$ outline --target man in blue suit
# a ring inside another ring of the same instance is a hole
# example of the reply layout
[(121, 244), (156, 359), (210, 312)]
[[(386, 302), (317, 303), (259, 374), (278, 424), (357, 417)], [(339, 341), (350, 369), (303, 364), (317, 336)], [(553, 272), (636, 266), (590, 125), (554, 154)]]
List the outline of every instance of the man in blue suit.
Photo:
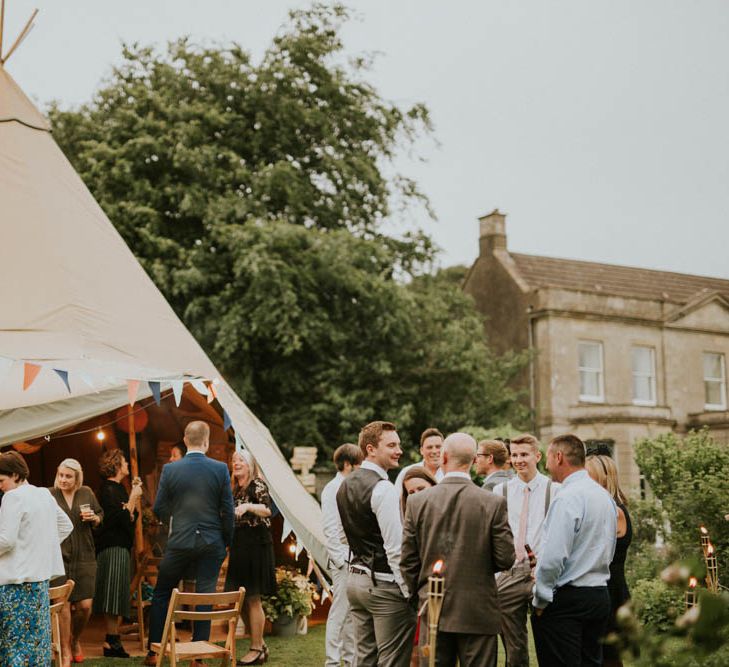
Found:
[[(234, 528), (234, 511), (229, 472), (227, 465), (207, 457), (210, 431), (206, 422), (193, 421), (186, 426), (184, 437), (188, 452), (182, 459), (164, 466), (153, 510), (160, 520), (170, 524), (170, 533), (166, 549), (160, 566), (151, 604), (149, 642), (160, 642), (172, 590), (189, 570), (195, 572), (196, 592), (203, 593), (214, 592), (221, 565), (226, 555), (226, 548), (230, 545)], [(195, 622), (192, 641), (209, 640), (210, 622)], [(154, 664), (154, 654), (150, 652), (144, 664)]]

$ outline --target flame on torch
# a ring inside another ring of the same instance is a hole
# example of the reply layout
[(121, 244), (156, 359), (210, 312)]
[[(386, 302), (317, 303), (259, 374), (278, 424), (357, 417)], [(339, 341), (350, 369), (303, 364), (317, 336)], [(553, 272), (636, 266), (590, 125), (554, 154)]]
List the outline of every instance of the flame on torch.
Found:
[(694, 589), (697, 585), (698, 582), (697, 578), (693, 576), (689, 578), (689, 582), (688, 584), (690, 589)]
[(441, 575), (443, 569), (444, 563), (442, 559), (438, 559), (434, 564), (432, 571), (434, 575)]
[(701, 527), (700, 525), (700, 530), (703, 535), (708, 535), (708, 530), (702, 525)]
[(710, 542), (707, 548), (707, 554), (709, 555), (713, 555), (714, 551), (714, 546)]

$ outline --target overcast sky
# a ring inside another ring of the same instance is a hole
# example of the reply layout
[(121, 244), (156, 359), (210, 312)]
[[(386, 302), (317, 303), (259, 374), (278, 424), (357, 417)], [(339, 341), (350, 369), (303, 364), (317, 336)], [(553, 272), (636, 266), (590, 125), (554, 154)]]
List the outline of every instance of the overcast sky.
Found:
[[(439, 221), (432, 223), (416, 210), (409, 223), (422, 225), (443, 249), (441, 264), (470, 263), (478, 252), (478, 217), (496, 207), (507, 213), (508, 248), (522, 252), (729, 277), (729, 0), (470, 0), (361, 0), (347, 2), (360, 16), (344, 31), (347, 53), (381, 52), (370, 78), (386, 99), (405, 105), (422, 100), (431, 109), (438, 143), (426, 139), (417, 146), (427, 163), (401, 159), (397, 167), (417, 179), (433, 203)], [(6, 0), (6, 48), (35, 6), (41, 10), (34, 30), (6, 67), (36, 103), (57, 99), (70, 106), (86, 101), (119, 58), (121, 41), (156, 45), (189, 33), (196, 41), (237, 41), (258, 57), (292, 8), (309, 4), (287, 0)]]

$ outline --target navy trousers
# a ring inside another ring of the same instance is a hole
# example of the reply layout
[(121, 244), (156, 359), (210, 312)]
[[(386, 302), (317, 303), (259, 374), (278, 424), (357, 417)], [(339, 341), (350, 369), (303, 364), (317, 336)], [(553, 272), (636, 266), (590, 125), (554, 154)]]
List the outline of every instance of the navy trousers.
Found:
[(602, 641), (604, 637), (610, 613), (610, 601), (607, 587), (584, 587), (564, 586), (555, 591), (553, 602), (546, 607), (541, 615), (532, 614), (531, 620), (539, 667), (600, 667), (602, 663)]
[[(223, 543), (204, 544), (200, 539), (197, 545), (191, 549), (167, 548), (160, 563), (156, 585), (153, 593), (150, 613), (149, 642), (160, 642), (161, 640), (172, 591), (188, 573), (194, 573), (196, 593), (214, 593), (221, 566), (226, 554)], [(210, 635), (210, 621), (200, 621), (193, 624), (193, 641), (207, 641)], [(198, 611), (208, 611), (213, 607), (200, 605)]]

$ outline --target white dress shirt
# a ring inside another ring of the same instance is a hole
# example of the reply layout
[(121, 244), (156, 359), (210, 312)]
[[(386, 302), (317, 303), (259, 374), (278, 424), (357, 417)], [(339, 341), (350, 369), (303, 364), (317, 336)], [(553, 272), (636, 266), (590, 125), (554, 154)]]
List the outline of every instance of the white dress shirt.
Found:
[[(390, 481), (385, 470), (375, 463), (365, 460), (360, 468), (375, 471), (385, 482), (376, 484), (373, 490), (371, 498), (371, 508), (376, 517), (382, 535), (384, 548), (392, 574), (388, 573), (375, 573), (375, 579), (397, 583), (405, 598), (409, 597), (407, 587), (404, 582), (400, 569), (400, 562), (402, 546), (402, 525), (400, 509), (400, 498), (394, 486)], [(370, 574), (370, 569), (358, 563), (356, 567)]]
[(59, 506), (46, 488), (36, 487), (26, 482), (5, 493), (0, 511), (0, 585), (16, 584), (45, 581), (65, 574), (60, 544), (73, 530), (73, 523)]
[[(406, 473), (411, 469), (417, 467), (424, 467), (424, 462), (422, 461), (405, 466), (398, 475), (394, 484), (399, 498), (402, 492), (403, 479), (404, 479)], [(437, 482), (440, 482), (443, 478), (445, 474), (441, 466), (439, 467), (434, 476)]]
[(564, 481), (559, 495), (550, 506), (545, 526), (545, 537), (535, 574), (534, 607), (545, 608), (553, 599), (554, 591), (562, 586), (591, 587), (605, 586), (610, 576), (609, 567), (615, 551), (617, 528), (617, 511), (615, 503), (608, 492), (590, 478), (586, 470), (580, 470), (569, 475)]
[[(508, 521), (515, 540), (519, 532), (524, 491), (527, 486), (529, 487), (529, 498), (527, 528), (525, 541), (532, 549), (535, 555), (539, 558), (544, 532), (546, 493), (550, 478), (537, 471), (536, 475), (527, 484), (517, 475), (507, 482)], [(550, 494), (550, 508), (561, 487), (560, 483), (552, 482)], [(494, 487), (493, 493), (503, 497), (503, 483)]]
[(337, 492), (345, 478), (339, 471), (334, 478), (326, 484), (322, 491), (321, 496), (322, 523), (326, 546), (329, 558), (336, 569), (342, 568), (349, 559), (349, 548), (339, 512), (336, 499)]

